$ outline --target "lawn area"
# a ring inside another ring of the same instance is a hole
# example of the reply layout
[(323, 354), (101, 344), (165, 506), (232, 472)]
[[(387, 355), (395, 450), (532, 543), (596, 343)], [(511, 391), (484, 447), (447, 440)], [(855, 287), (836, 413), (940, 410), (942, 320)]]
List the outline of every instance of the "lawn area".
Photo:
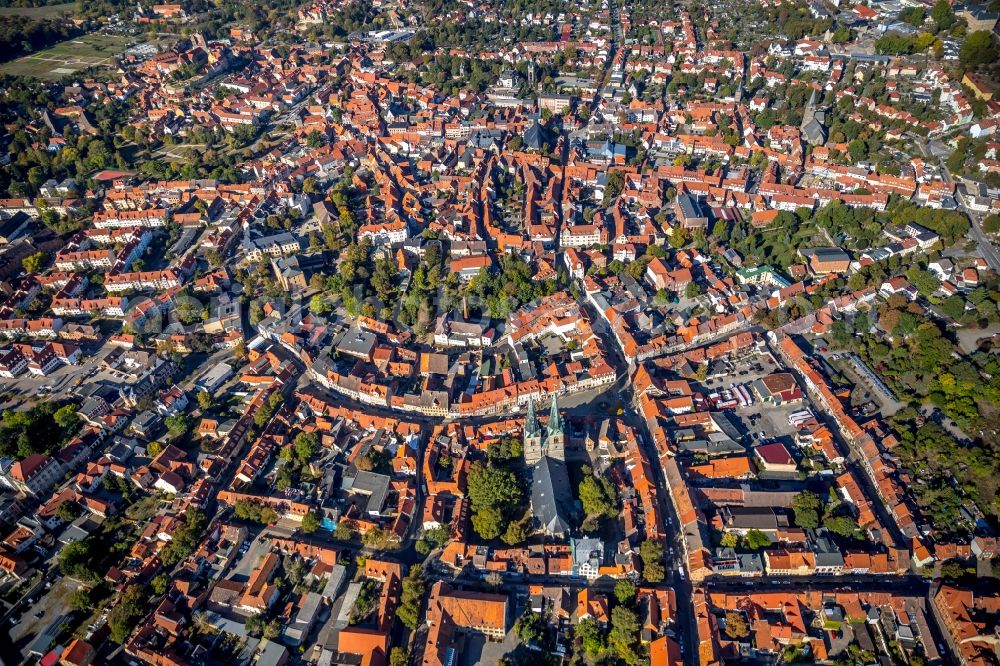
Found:
[(42, 79), (55, 80), (93, 66), (114, 64), (115, 58), (128, 47), (130, 40), (125, 36), (100, 34), (95, 33), (62, 42), (50, 48), (1, 65), (0, 72), (11, 75), (31, 76)]
[(0, 7), (0, 17), (13, 16), (24, 16), (30, 18), (55, 18), (65, 15), (75, 15), (77, 8), (75, 1), (65, 3), (34, 7)]

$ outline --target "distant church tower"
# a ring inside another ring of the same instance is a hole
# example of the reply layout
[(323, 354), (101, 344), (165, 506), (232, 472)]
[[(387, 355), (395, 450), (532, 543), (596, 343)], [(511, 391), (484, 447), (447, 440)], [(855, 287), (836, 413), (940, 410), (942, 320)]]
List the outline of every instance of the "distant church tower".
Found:
[(827, 130), (825, 126), (826, 118), (825, 110), (817, 108), (818, 99), (816, 90), (814, 89), (804, 110), (800, 129), (803, 135), (810, 144), (822, 146), (827, 142)]
[(526, 464), (531, 465), (539, 461), (543, 454), (542, 433), (536, 417), (533, 400), (529, 398), (526, 416), (523, 431), (523, 453)]

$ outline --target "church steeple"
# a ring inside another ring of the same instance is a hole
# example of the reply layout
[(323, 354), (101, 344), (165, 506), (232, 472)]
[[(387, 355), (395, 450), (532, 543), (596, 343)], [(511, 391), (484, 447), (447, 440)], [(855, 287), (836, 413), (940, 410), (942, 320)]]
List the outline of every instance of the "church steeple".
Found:
[(529, 397), (527, 408), (527, 413), (523, 427), (523, 454), (526, 464), (532, 465), (540, 460), (544, 454), (544, 449), (542, 433), (536, 415), (533, 401)]
[(525, 437), (535, 437), (540, 435), (540, 429), (534, 407), (533, 400), (529, 397), (527, 408), (527, 415), (525, 420), (524, 431)]
[(550, 413), (549, 420), (547, 424), (547, 436), (550, 437), (563, 434), (563, 428), (557, 402), (557, 398), (554, 395), (550, 407)]

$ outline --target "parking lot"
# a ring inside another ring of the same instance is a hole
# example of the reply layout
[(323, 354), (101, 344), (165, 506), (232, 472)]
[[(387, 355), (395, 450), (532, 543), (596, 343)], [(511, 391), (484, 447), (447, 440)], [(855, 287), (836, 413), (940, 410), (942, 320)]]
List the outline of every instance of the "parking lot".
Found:
[(756, 403), (750, 407), (734, 410), (736, 414), (742, 421), (755, 443), (764, 441), (783, 440), (790, 440), (797, 430), (788, 422), (788, 417), (793, 413), (809, 407), (802, 402), (797, 403), (776, 406), (760, 403)]
[(729, 388), (737, 384), (748, 384), (756, 379), (781, 370), (768, 353), (753, 356), (734, 362), (725, 362), (729, 370), (725, 374), (717, 378), (711, 378), (705, 381), (706, 388), (710, 389)]
[[(6, 391), (18, 396), (32, 396), (39, 397), (52, 396), (58, 398), (71, 391), (84, 382), (105, 380), (123, 384), (125, 375), (100, 369), (100, 359), (92, 356), (84, 356), (79, 364), (74, 366), (63, 364), (46, 376), (37, 375), (26, 372), (15, 378), (0, 378), (0, 391)], [(0, 407), (10, 408), (16, 401), (2, 402)]]
[(20, 648), (24, 649), (59, 616), (70, 612), (70, 599), (74, 592), (81, 587), (79, 583), (66, 577), (60, 577), (51, 583), (51, 589), (41, 591), (41, 596), (37, 593), (29, 600), (27, 607), (21, 605), (9, 619), (11, 640)]
[(232, 571), (229, 577), (238, 580), (247, 580), (251, 575), (261, 560), (270, 550), (270, 542), (263, 533), (259, 538), (254, 538), (252, 534), (248, 540), (240, 547), (237, 558), (239, 558)]
[(743, 428), (748, 434), (753, 443), (777, 440), (790, 441), (797, 430), (788, 422), (789, 415), (807, 408), (806, 400), (793, 403), (778, 405), (763, 403), (753, 391), (751, 385), (755, 381), (773, 373), (788, 371), (776, 363), (769, 353), (766, 353), (730, 364), (728, 373), (720, 377), (706, 380), (703, 387), (709, 392), (718, 391), (742, 385), (750, 394), (754, 402), (747, 406), (737, 406), (727, 411), (742, 423)]

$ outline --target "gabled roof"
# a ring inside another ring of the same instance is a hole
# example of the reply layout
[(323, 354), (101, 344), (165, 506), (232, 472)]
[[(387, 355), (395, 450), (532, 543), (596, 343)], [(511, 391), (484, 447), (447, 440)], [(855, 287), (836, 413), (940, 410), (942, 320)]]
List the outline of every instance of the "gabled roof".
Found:
[(790, 454), (785, 446), (779, 442), (775, 442), (759, 446), (754, 451), (760, 459), (766, 463), (770, 464), (787, 465), (795, 464), (794, 458)]
[(44, 466), (50, 459), (48, 456), (41, 454), (32, 454), (22, 460), (17, 462), (11, 467), (10, 476), (15, 479), (22, 482), (26, 482), (36, 474), (38, 470)]
[(566, 534), (570, 529), (570, 521), (572, 496), (568, 474), (565, 463), (545, 455), (532, 468), (532, 479), (531, 504), (533, 514), (547, 532), (554, 534)]
[(537, 120), (524, 132), (523, 143), (526, 148), (537, 150), (541, 148), (544, 143), (544, 130)]

